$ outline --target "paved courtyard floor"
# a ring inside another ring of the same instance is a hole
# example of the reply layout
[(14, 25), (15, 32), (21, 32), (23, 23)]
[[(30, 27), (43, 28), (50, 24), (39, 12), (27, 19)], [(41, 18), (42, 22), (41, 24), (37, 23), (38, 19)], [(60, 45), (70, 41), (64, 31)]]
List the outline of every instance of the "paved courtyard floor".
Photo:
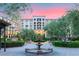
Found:
[[(46, 45), (41, 46), (46, 48), (51, 47), (53, 48), (53, 52), (48, 54), (44, 54), (44, 56), (79, 56), (79, 48), (67, 48), (55, 47), (49, 44), (44, 44)], [(25, 45), (21, 47), (7, 48), (7, 50), (8, 51), (4, 52), (3, 47), (0, 51), (0, 56), (38, 56), (35, 54), (25, 53), (25, 48), (30, 48), (28, 47), (32, 48), (35, 47), (33, 48), (37, 47), (33, 44), (25, 44)]]

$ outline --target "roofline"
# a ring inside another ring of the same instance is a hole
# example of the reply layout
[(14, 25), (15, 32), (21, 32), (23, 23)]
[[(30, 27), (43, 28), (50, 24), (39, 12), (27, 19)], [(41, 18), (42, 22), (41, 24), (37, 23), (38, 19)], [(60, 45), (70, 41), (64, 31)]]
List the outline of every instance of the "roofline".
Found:
[(6, 26), (12, 25), (10, 23), (2, 19), (0, 19), (0, 24), (2, 24)]
[[(55, 19), (47, 19), (46, 17), (46, 20), (57, 20)], [(24, 20), (33, 20), (31, 19), (21, 19)]]
[(45, 16), (32, 16), (35, 17), (47, 17)]

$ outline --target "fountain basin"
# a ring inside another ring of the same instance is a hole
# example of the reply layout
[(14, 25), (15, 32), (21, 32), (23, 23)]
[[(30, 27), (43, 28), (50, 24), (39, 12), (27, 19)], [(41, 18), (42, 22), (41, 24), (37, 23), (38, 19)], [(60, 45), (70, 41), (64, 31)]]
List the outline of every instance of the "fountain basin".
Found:
[[(43, 44), (41, 42), (39, 42), (33, 45), (31, 44), (30, 46), (27, 45), (27, 47), (25, 48), (25, 51), (26, 53), (33, 53), (33, 54), (38, 54), (38, 55), (41, 55), (42, 54), (52, 53), (53, 52), (53, 47), (50, 45), (50, 43), (48, 42)], [(29, 48), (28, 48), (29, 47)]]
[(35, 49), (25, 49), (25, 52), (28, 53), (38, 54), (42, 54), (51, 53), (53, 52), (53, 49), (39, 49), (41, 50)]

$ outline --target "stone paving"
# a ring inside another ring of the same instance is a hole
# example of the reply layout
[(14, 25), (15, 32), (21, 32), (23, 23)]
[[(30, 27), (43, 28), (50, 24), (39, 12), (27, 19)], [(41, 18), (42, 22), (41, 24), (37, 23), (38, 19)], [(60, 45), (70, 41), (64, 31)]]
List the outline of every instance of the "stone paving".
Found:
[[(45, 44), (41, 47), (44, 48), (53, 48), (53, 52), (48, 54), (44, 54), (43, 56), (79, 56), (79, 48), (67, 48), (55, 47), (51, 45), (53, 44)], [(25, 44), (25, 45), (21, 47), (7, 48), (7, 51), (5, 53), (3, 49), (0, 50), (0, 56), (38, 56), (35, 54), (25, 53), (25, 48), (31, 48), (29, 49), (33, 48), (37, 48), (38, 47), (34, 44)]]

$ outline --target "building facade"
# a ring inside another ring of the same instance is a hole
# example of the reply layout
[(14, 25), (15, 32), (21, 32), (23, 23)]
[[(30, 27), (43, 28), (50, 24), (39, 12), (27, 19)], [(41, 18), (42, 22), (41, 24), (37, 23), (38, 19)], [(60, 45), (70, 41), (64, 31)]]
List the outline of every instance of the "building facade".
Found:
[(22, 22), (22, 28), (24, 29), (28, 28), (27, 29), (39, 30), (43, 30), (43, 27), (47, 24), (47, 20), (45, 16), (33, 16), (33, 18), (31, 19), (23, 19)]
[(15, 37), (17, 34), (17, 33), (21, 31), (21, 21), (19, 20), (10, 20), (8, 21), (12, 24), (11, 25), (7, 27), (6, 36), (9, 38)]
[(9, 38), (15, 37), (17, 34), (19, 32), (23, 29), (31, 29), (35, 31), (35, 32), (40, 34), (44, 34), (45, 32), (43, 29), (46, 24), (50, 22), (51, 22), (52, 19), (48, 19), (44, 16), (34, 16), (30, 19), (26, 19), (16, 20), (9, 20), (11, 19), (7, 20), (6, 19), (6, 18), (3, 19), (11, 24), (11, 25), (6, 28), (7, 29), (6, 32), (6, 36)]
[(31, 19), (22, 19), (22, 29), (31, 29), (35, 31), (37, 33), (41, 34), (45, 33), (43, 29), (46, 24), (52, 20), (48, 19), (44, 16), (33, 16), (33, 18)]

